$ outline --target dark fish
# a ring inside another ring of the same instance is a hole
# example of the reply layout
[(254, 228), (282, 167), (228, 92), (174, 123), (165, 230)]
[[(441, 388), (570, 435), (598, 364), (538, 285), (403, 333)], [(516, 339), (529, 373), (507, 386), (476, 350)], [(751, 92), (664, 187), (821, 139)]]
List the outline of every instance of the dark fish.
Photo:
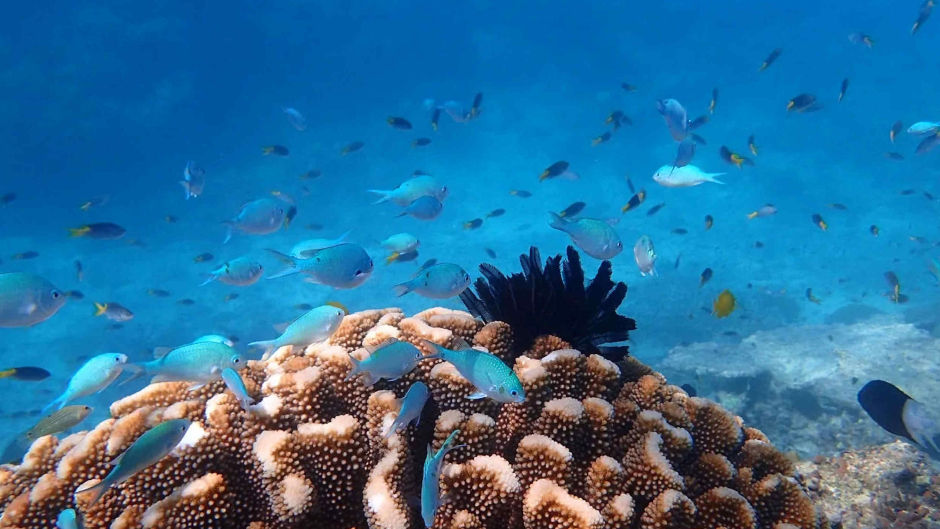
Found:
[(713, 272), (711, 268), (705, 268), (702, 272), (700, 276), (700, 289), (705, 284), (712, 278)]
[(168, 297), (171, 295), (169, 291), (162, 289), (148, 289), (147, 294), (154, 297), (159, 297), (163, 298)]
[(755, 241), (754, 246), (756, 248), (762, 248), (764, 247), (764, 243), (761, 241)]
[(76, 277), (78, 282), (82, 282), (83, 278), (83, 266), (80, 260), (75, 260), (74, 262), (74, 266), (76, 273)]
[(678, 268), (680, 264), (681, 257), (681, 253), (679, 254), (678, 254), (676, 259), (674, 263), (674, 269), (678, 269)]
[(164, 221), (171, 224), (176, 223), (179, 219), (175, 216), (171, 215), (167, 215), (164, 217)]
[(605, 123), (608, 124), (613, 125), (614, 129), (618, 128), (622, 125), (633, 125), (632, 119), (628, 117), (625, 113), (619, 110), (617, 110), (610, 113), (605, 119)]
[(474, 119), (480, 115), (481, 111), (481, 106), (483, 98), (482, 92), (475, 94), (468, 116), (468, 119)]
[(847, 89), (849, 85), (849, 78), (845, 78), (842, 80), (840, 92), (838, 97), (838, 101), (841, 102), (843, 99), (846, 93)]
[(540, 181), (547, 179), (556, 177), (561, 175), (567, 171), (570, 165), (567, 161), (557, 161), (546, 168), (539, 176)]
[(193, 258), (193, 261), (196, 263), (208, 262), (214, 259), (214, 255), (210, 253), (206, 252), (198, 255)]
[(915, 400), (892, 384), (883, 380), (871, 380), (862, 387), (857, 396), (859, 404), (878, 425), (888, 432), (908, 439), (923, 449), (934, 459), (940, 459), (940, 432), (937, 432), (936, 425), (923, 405)]
[(699, 135), (694, 133), (690, 133), (689, 136), (694, 142), (700, 145), (707, 145), (707, 141), (702, 137)]
[(289, 228), (291, 223), (296, 216), (298, 212), (296, 205), (291, 204), (285, 214), (283, 222), (285, 229)]
[(13, 202), (18, 196), (14, 193), (10, 192), (0, 196), (0, 206), (5, 206)]
[(223, 298), (223, 302), (229, 302), (234, 300), (238, 298), (240, 294), (236, 293), (229, 293)]
[(439, 120), (441, 113), (441, 108), (439, 107), (433, 111), (430, 125), (431, 123), (432, 130), (437, 131), (439, 126)]
[(886, 152), (885, 155), (888, 158), (894, 160), (903, 160), (904, 158), (905, 157), (901, 154), (896, 152)]
[(82, 226), (78, 228), (69, 228), (71, 237), (88, 237), (94, 239), (108, 240), (119, 239), (125, 235), (126, 229), (116, 224), (108, 222), (102, 223), (95, 223)]
[(737, 153), (731, 151), (730, 149), (723, 145), (720, 149), (719, 153), (721, 158), (728, 163), (735, 165), (740, 169), (744, 165), (748, 165), (752, 166), (756, 164), (750, 159)]
[(930, 193), (927, 191), (923, 191), (923, 194), (927, 199), (932, 201), (935, 200), (934, 196)]
[(756, 144), (754, 135), (750, 135), (748, 139), (748, 147), (753, 156), (757, 156), (759, 150)]
[(195, 301), (189, 298), (180, 299), (177, 303), (184, 306), (190, 306), (195, 304)]
[(690, 163), (695, 156), (696, 143), (687, 139), (678, 144), (676, 157), (673, 163), (674, 168), (684, 167)]
[(844, 210), (842, 211), (849, 209), (844, 204), (838, 203), (831, 203), (827, 206), (833, 209), (840, 210)]
[(512, 189), (514, 190), (510, 190), (510, 195), (517, 196), (521, 198), (528, 198), (532, 196), (533, 195), (529, 192), (525, 190), (517, 189)]
[(811, 111), (819, 108), (816, 103), (816, 98), (814, 95), (806, 93), (802, 93), (789, 100), (786, 108), (789, 113), (789, 111), (802, 112)]
[(637, 87), (634, 85), (624, 82), (620, 85), (623, 90), (624, 90), (628, 92), (633, 92), (637, 91)]
[(904, 196), (911, 195), (912, 195), (916, 193), (916, 190), (912, 189), (905, 189), (900, 192), (901, 195), (906, 195)]
[(814, 295), (812, 291), (812, 288), (807, 288), (805, 292), (806, 298), (810, 301), (817, 304), (821, 304), (822, 300)]
[(821, 215), (815, 212), (812, 216), (812, 222), (823, 231), (827, 231), (828, 225)]
[(311, 223), (305, 226), (306, 230), (317, 231), (323, 229), (323, 225), (318, 224), (314, 223)]
[(120, 304), (112, 301), (112, 302), (101, 303), (95, 302), (94, 304), (96, 311), (94, 316), (104, 316), (108, 319), (117, 322), (122, 322), (132, 320), (135, 314), (127, 308)]
[(706, 124), (709, 120), (709, 115), (703, 115), (698, 117), (691, 121), (688, 125), (688, 130), (692, 131)]
[(314, 179), (319, 177), (322, 175), (322, 171), (318, 169), (314, 169), (305, 172), (299, 176), (302, 179)]
[(924, 22), (928, 19), (932, 12), (932, 10), (935, 5), (935, 0), (924, 0), (919, 10), (918, 16), (911, 28), (911, 35), (914, 35), (920, 28)]
[(489, 248), (484, 248), (484, 249), (486, 253), (489, 257), (494, 259), (497, 258), (497, 255), (495, 251)]
[(874, 42), (873, 38), (869, 35), (859, 32), (854, 32), (848, 35), (848, 39), (851, 43), (864, 45), (869, 48), (872, 48)]
[(628, 187), (630, 191), (630, 193), (635, 194), (636, 192), (635, 187), (632, 181), (628, 176), (626, 179)]
[(0, 378), (11, 378), (16, 380), (31, 381), (38, 381), (48, 378), (51, 374), (47, 370), (37, 367), (25, 366), (23, 367), (18, 367), (8, 368), (0, 370)]
[(416, 139), (411, 142), (411, 146), (413, 147), (417, 147), (426, 146), (430, 144), (432, 139), (424, 137), (421, 137)]
[(688, 230), (684, 228), (676, 228), (672, 230), (672, 233), (682, 235), (688, 234)]
[(505, 213), (505, 209), (499, 208), (493, 210), (486, 215), (486, 218), (497, 217), (501, 216)]
[(923, 154), (930, 151), (940, 143), (940, 133), (936, 133), (928, 136), (919, 143), (915, 151), (916, 154)]
[(404, 130), (408, 130), (412, 129), (412, 124), (406, 119), (402, 117), (393, 116), (389, 116), (386, 121), (391, 127), (398, 129)]
[(26, 260), (33, 259), (39, 256), (39, 253), (35, 251), (25, 251), (27, 252), (22, 252), (11, 256), (11, 259), (16, 260)]
[(635, 193), (629, 200), (621, 209), (621, 212), (624, 213), (630, 210), (637, 208), (641, 204), (642, 204), (646, 197), (646, 191), (641, 189), (641, 190)]
[(479, 228), (483, 223), (483, 219), (476, 218), (469, 221), (463, 222), (463, 228), (466, 230), (470, 230)]
[(713, 218), (710, 214), (705, 216), (704, 223), (706, 232), (709, 228), (710, 230), (714, 223), (715, 222)]
[(311, 304), (305, 303), (301, 303), (294, 306), (295, 309), (298, 310), (304, 311), (308, 311), (312, 310), (313, 306)]
[(870, 232), (873, 236), (878, 237), (880, 230), (878, 226), (874, 224), (870, 226), (869, 230)]
[(425, 270), (436, 264), (437, 264), (438, 260), (435, 258), (433, 258), (428, 260), (419, 267), (419, 271), (424, 270)]
[(719, 91), (718, 88), (713, 88), (712, 93), (712, 97), (709, 104), (708, 109), (709, 114), (714, 114), (718, 100)]
[(663, 203), (660, 203), (650, 208), (647, 212), (647, 216), (651, 216), (655, 214), (667, 204)]
[(782, 53), (782, 49), (777, 48), (772, 51), (765, 59), (762, 63), (758, 71), (763, 71), (773, 64), (780, 55)]
[(592, 146), (596, 146), (602, 143), (604, 143), (610, 140), (613, 134), (609, 131), (607, 131), (602, 134), (598, 136), (593, 138), (591, 142)]
[(697, 392), (695, 388), (689, 384), (681, 384), (680, 388), (684, 391), (690, 396), (688, 397), (695, 397), (697, 396)]
[(884, 273), (884, 277), (890, 288), (888, 295), (889, 299), (896, 303), (900, 303), (906, 300), (906, 297), (902, 296), (900, 283), (896, 274), (892, 271), (888, 271)]
[(408, 262), (416, 260), (419, 254), (418, 254), (417, 250), (410, 251), (398, 254), (394, 260), (396, 262)]
[(84, 299), (84, 295), (81, 291), (75, 290), (69, 290), (64, 293), (64, 295), (68, 298), (78, 300)]
[(894, 143), (898, 135), (903, 129), (903, 125), (902, 121), (898, 120), (892, 126), (889, 132), (889, 137), (891, 142)]
[(285, 157), (289, 155), (289, 150), (287, 147), (280, 145), (270, 145), (262, 147), (262, 154), (266, 156), (271, 155)]
[(575, 216), (583, 210), (587, 203), (578, 201), (573, 203), (557, 214), (561, 217), (565, 217), (569, 218)]
[(358, 151), (364, 147), (364, 141), (353, 141), (342, 148), (340, 152), (341, 155), (344, 156), (354, 152)]

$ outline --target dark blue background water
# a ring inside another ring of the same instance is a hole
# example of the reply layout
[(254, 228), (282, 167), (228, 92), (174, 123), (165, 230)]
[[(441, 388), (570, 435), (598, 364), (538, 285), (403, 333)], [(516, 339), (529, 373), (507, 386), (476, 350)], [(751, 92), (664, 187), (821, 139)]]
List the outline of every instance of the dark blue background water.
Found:
[[(7, 5), (0, 26), (0, 193), (16, 192), (18, 199), (0, 210), (0, 272), (25, 271), (41, 274), (64, 290), (79, 289), (87, 296), (37, 327), (0, 332), (0, 365), (43, 363), (55, 372), (52, 379), (33, 385), (0, 380), (14, 396), (0, 405), (3, 415), (40, 408), (57, 394), (83, 359), (101, 351), (120, 351), (142, 361), (151, 347), (181, 344), (209, 331), (235, 335), (244, 342), (273, 336), (271, 325), (298, 316), (295, 304), (339, 300), (354, 310), (394, 305), (413, 311), (439, 303), (412, 295), (396, 300), (390, 287), (409, 278), (418, 263), (384, 265), (379, 240), (407, 230), (422, 239), (421, 257), (455, 262), (472, 271), (483, 259), (515, 271), (517, 255), (537, 244), (545, 255), (561, 252), (569, 239), (547, 226), (548, 214), (581, 199), (588, 217), (613, 218), (630, 196), (625, 176), (648, 192), (647, 202), (616, 225), (628, 250), (615, 259), (615, 276), (631, 285), (624, 311), (638, 320), (634, 352), (652, 363), (673, 345), (805, 322), (846, 321), (854, 314), (892, 311), (929, 328), (937, 323), (937, 282), (927, 271), (927, 258), (938, 258), (938, 202), (925, 199), (922, 190), (940, 197), (936, 152), (914, 156), (917, 140), (904, 133), (895, 146), (887, 140), (890, 124), (937, 119), (939, 20), (929, 20), (915, 37), (909, 33), (920, 2), (761, 3), (719, 2), (622, 3), (386, 2), (57, 2)], [(302, 238), (335, 236), (349, 229), (378, 263), (372, 278), (355, 291), (335, 291), (287, 277), (240, 289), (217, 284), (198, 287), (204, 273), (224, 260), (273, 248), (285, 251)], [(674, 189), (661, 188), (649, 178), (659, 166), (672, 162), (676, 148), (654, 106), (657, 98), (676, 97), (694, 117), (705, 113), (714, 87), (721, 91), (715, 115), (699, 132), (707, 141), (693, 162), (709, 172), (725, 171), (726, 184)], [(298, 197), (300, 214), (289, 229), (266, 237), (240, 236), (224, 247), (221, 220), (233, 217), (241, 204), (277, 189)], [(442, 216), (431, 223), (395, 217), (398, 207), (374, 204), (369, 188), (392, 189), (417, 169), (427, 170), (451, 188)], [(481, 118), (462, 125), (442, 117), (440, 131), (431, 132), (424, 99), (469, 101), (477, 91), (485, 94)], [(97, 221), (118, 222), (130, 232), (120, 241), (69, 239), (66, 228)], [(629, 248), (642, 233), (651, 236), (659, 254), (659, 277), (640, 277)], [(209, 171), (204, 196), (185, 202), (178, 181), (189, 158)], [(93, 315), (92, 301), (119, 301), (137, 315), (120, 329)], [(744, 153), (752, 133), (761, 149), (755, 166), (739, 170), (719, 160), (720, 144)], [(603, 118), (618, 108), (634, 119), (607, 143), (592, 148), (590, 140), (608, 129)], [(723, 321), (709, 315), (713, 298), (726, 287), (737, 295), (740, 309)], [(786, 102), (801, 91), (815, 93), (825, 108), (814, 114), (787, 114)], [(542, 169), (560, 158), (570, 161), (581, 180), (536, 180)], [(911, 302), (896, 306), (884, 297), (884, 271), (895, 270)], [(302, 111), (310, 126), (302, 133), (291, 128), (280, 108), (288, 105)], [(497, 207), (508, 213), (467, 232), (462, 224)], [(746, 221), (745, 215), (769, 201), (780, 209), (774, 217)], [(413, 131), (394, 130), (384, 122), (388, 115), (404, 116), (416, 125)], [(132, 389), (111, 387), (97, 402), (99, 417), (109, 402)], [(286, 144), (289, 158), (262, 157), (261, 145)], [(873, 49), (851, 43), (846, 36), (859, 30), (874, 36)], [(756, 72), (765, 55), (778, 46), (784, 52), (769, 70)], [(108, 204), (84, 212), (77, 207), (91, 197), (108, 194)], [(353, 140), (365, 141), (364, 150), (342, 157), (339, 149)], [(831, 228), (823, 233), (809, 220), (813, 213), (823, 214)], [(212, 264), (193, 264), (192, 257), (207, 250), (217, 257)], [(431, 146), (413, 150), (409, 142), (420, 135), (434, 138)], [(716, 271), (710, 283), (699, 289), (699, 275), (706, 266)], [(7, 419), (10, 430), (25, 428), (33, 418)], [(72, 262), (83, 261), (86, 280), (77, 283)], [(316, 167), (324, 172), (317, 180), (300, 180), (299, 175)], [(11, 254), (38, 250), (35, 260), (10, 260)], [(837, 103), (840, 81), (851, 79), (846, 99)], [(166, 300), (145, 294), (152, 287), (173, 292)], [(508, 195), (514, 187), (535, 193), (529, 200)], [(824, 301), (819, 306), (805, 299), (807, 287)], [(887, 160), (886, 151), (902, 152), (905, 161)], [(714, 215), (715, 228), (704, 231), (705, 214)], [(644, 211), (664, 201), (666, 206), (653, 217)], [(175, 303), (181, 297), (197, 300), (190, 308)], [(630, 94), (619, 88), (623, 81), (639, 87)], [(847, 205), (845, 212), (827, 207), (833, 201)], [(868, 232), (871, 223), (881, 227), (878, 239)]]

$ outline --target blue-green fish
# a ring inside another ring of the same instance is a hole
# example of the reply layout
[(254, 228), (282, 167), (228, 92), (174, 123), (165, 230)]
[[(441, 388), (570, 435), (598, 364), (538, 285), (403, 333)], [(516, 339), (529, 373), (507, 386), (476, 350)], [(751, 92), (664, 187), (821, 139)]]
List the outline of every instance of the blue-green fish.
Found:
[(402, 400), (401, 407), (397, 416), (385, 436), (387, 438), (399, 430), (404, 428), (409, 424), (420, 419), (421, 413), (428, 398), (429, 392), (428, 387), (422, 381), (417, 381), (411, 385)]
[(95, 393), (104, 389), (114, 381), (128, 365), (126, 355), (118, 353), (104, 353), (91, 358), (82, 365), (72, 376), (65, 391), (58, 397), (43, 409), (42, 414), (47, 415), (51, 412), (61, 409), (69, 402), (75, 399)]
[(316, 251), (308, 258), (300, 260), (273, 250), (268, 250), (288, 265), (286, 269), (268, 277), (269, 280), (297, 273), (306, 274), (311, 282), (328, 286), (339, 289), (349, 289), (357, 287), (369, 278), (373, 270), (373, 261), (361, 246), (351, 243), (343, 243)]
[(348, 380), (361, 375), (366, 385), (370, 386), (378, 379), (396, 380), (411, 371), (424, 356), (422, 352), (411, 343), (394, 339), (390, 339), (375, 347), (366, 347), (370, 354), (367, 358), (360, 360), (350, 356), (353, 366), (346, 378)]
[(610, 259), (622, 252), (623, 245), (618, 234), (609, 223), (603, 220), (583, 217), (575, 220), (568, 220), (550, 211), (552, 216), (551, 227), (564, 232), (568, 234), (573, 242), (587, 254), (597, 259)]
[(460, 446), (450, 446), (461, 430), (454, 430), (445, 441), (438, 452), (434, 453), (429, 443), (426, 458), (423, 469), (423, 476), (421, 490), (421, 507), (422, 517), (428, 529), (433, 525), (436, 512), (441, 502), (439, 477), (444, 458), (449, 451)]
[(24, 273), (5, 273), (0, 275), (0, 328), (23, 327), (31, 326), (44, 321), (52, 316), (65, 304), (66, 296), (58, 289), (42, 277)]
[(243, 256), (226, 262), (211, 272), (207, 278), (200, 286), (203, 286), (213, 281), (217, 280), (222, 283), (235, 286), (248, 286), (253, 284), (259, 280), (263, 272), (263, 265), (249, 257)]
[(469, 399), (478, 399), (488, 397), (498, 402), (505, 403), (515, 402), (520, 403), (525, 400), (525, 392), (520, 381), (514, 371), (495, 355), (485, 352), (470, 348), (451, 350), (425, 339), (425, 344), (434, 349), (435, 353), (424, 358), (440, 358), (454, 365), (458, 372), (475, 386), (478, 391), (468, 396)]
[(56, 526), (59, 529), (83, 529), (84, 526), (80, 517), (76, 513), (74, 509), (69, 508), (61, 511), (57, 517)]
[(434, 178), (429, 175), (417, 175), (400, 184), (398, 187), (392, 190), (386, 190), (370, 189), (369, 192), (378, 194), (382, 197), (374, 204), (377, 204), (389, 201), (403, 207), (407, 206), (422, 196), (431, 196), (441, 202), (447, 195), (447, 187), (437, 182)]
[(397, 216), (399, 217), (409, 215), (420, 220), (432, 220), (438, 217), (442, 210), (443, 206), (442, 202), (433, 196), (428, 195), (420, 197), (411, 203)]
[(402, 296), (412, 291), (422, 296), (435, 299), (445, 299), (460, 295), (470, 284), (470, 275), (459, 265), (448, 263), (439, 263), (422, 270), (413, 278), (408, 281), (395, 286), (394, 291), (397, 296)]
[(294, 245), (291, 250), (290, 255), (297, 259), (306, 259), (313, 256), (317, 251), (344, 243), (350, 232), (348, 231), (333, 239), (329, 239), (321, 238), (304, 240)]
[(298, 318), (284, 329), (283, 333), (277, 338), (273, 340), (259, 341), (248, 343), (249, 347), (255, 346), (265, 348), (265, 355), (274, 350), (287, 345), (300, 346), (306, 346), (312, 343), (321, 342), (330, 338), (340, 325), (345, 315), (345, 311), (332, 305), (324, 305), (313, 309)]
[(229, 367), (222, 369), (221, 377), (223, 381), (239, 402), (243, 410), (248, 411), (250, 406), (254, 403), (254, 399), (252, 399), (248, 393), (247, 388), (243, 380), (237, 371)]
[(237, 230), (247, 234), (260, 235), (270, 234), (279, 230), (283, 224), (286, 216), (287, 204), (275, 198), (264, 197), (244, 204), (235, 218), (222, 222), (228, 228), (223, 244), (228, 242), (232, 236), (233, 230)]
[(245, 364), (236, 350), (223, 343), (213, 342), (194, 342), (176, 348), (170, 351), (164, 356), (155, 360), (132, 366), (138, 372), (135, 376), (142, 374), (153, 376), (152, 382), (175, 381), (189, 381), (198, 383), (197, 387), (207, 382), (217, 379), (225, 368), (240, 369)]
[(94, 492), (94, 496), (88, 505), (94, 505), (109, 488), (121, 483), (135, 474), (157, 462), (171, 452), (183, 438), (192, 423), (189, 419), (181, 418), (163, 422), (152, 428), (143, 434), (124, 452), (111, 462), (115, 466), (98, 484), (76, 490), (76, 494), (88, 492)]

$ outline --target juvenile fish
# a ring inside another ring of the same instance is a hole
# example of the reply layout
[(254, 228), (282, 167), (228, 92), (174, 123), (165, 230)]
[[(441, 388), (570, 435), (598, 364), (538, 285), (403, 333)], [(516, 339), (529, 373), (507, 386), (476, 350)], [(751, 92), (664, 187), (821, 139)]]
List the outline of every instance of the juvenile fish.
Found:
[(26, 437), (32, 441), (46, 435), (54, 435), (66, 431), (82, 422), (93, 410), (90, 406), (84, 405), (70, 405), (57, 410), (46, 416), (25, 433)]
[(552, 219), (549, 225), (553, 228), (568, 234), (572, 241), (587, 254), (597, 259), (609, 259), (614, 257), (622, 251), (623, 247), (621, 240), (618, 234), (608, 222), (602, 220), (589, 218), (579, 218), (575, 220), (568, 220), (555, 213), (550, 212)]
[(214, 259), (214, 255), (210, 253), (206, 252), (198, 255), (193, 258), (193, 263), (199, 263), (211, 261)]
[(424, 406), (429, 396), (429, 391), (427, 386), (421, 381), (417, 381), (410, 386), (403, 398), (399, 412), (384, 437), (387, 438), (396, 432), (406, 427), (411, 423), (419, 420)]
[(802, 93), (789, 100), (786, 108), (788, 112), (792, 111), (799, 112), (811, 112), (822, 108), (817, 103), (816, 97), (814, 95), (806, 93)]
[(374, 268), (373, 261), (361, 246), (351, 243), (343, 243), (335, 246), (316, 251), (310, 258), (301, 260), (292, 257), (270, 249), (269, 251), (288, 265), (285, 269), (268, 277), (268, 279), (274, 279), (297, 273), (305, 273), (311, 282), (342, 289), (349, 289), (357, 287), (369, 278)]
[(291, 107), (284, 107), (282, 110), (292, 127), (301, 132), (307, 129), (307, 121), (303, 114), (296, 109)]
[(532, 196), (531, 192), (525, 190), (513, 189), (514, 190), (510, 190), (510, 195), (517, 196), (521, 198), (528, 198)]
[(641, 189), (640, 191), (635, 193), (629, 200), (621, 209), (621, 212), (624, 213), (630, 210), (635, 209), (641, 204), (643, 203), (646, 197), (646, 191)]
[(361, 141), (353, 141), (342, 148), (340, 152), (341, 156), (345, 156), (352, 153), (360, 150), (364, 147), (365, 143)]
[(700, 288), (704, 286), (711, 278), (713, 274), (713, 272), (711, 268), (706, 267), (701, 274), (700, 279)]
[(823, 219), (821, 215), (817, 213), (813, 213), (811, 220), (816, 226), (823, 231), (828, 231), (828, 226), (827, 222)]
[(717, 87), (712, 90), (712, 97), (709, 104), (708, 110), (709, 114), (714, 114), (718, 100), (719, 91)]
[(448, 263), (439, 263), (420, 271), (413, 279), (395, 286), (394, 293), (400, 297), (410, 292), (414, 292), (422, 296), (434, 299), (446, 299), (459, 295), (470, 285), (470, 275), (459, 265)]
[(35, 251), (25, 251), (27, 252), (22, 252), (11, 256), (11, 260), (28, 260), (33, 259), (39, 256), (39, 253)]
[(777, 48), (777, 49), (772, 50), (762, 63), (758, 71), (762, 71), (766, 70), (769, 66), (773, 64), (780, 55), (782, 53), (782, 49)]
[(388, 190), (370, 189), (369, 192), (378, 194), (381, 197), (374, 203), (377, 204), (390, 201), (399, 206), (405, 207), (409, 205), (419, 198), (426, 196), (431, 196), (440, 201), (445, 199), (448, 191), (446, 186), (442, 185), (430, 175), (417, 175), (403, 182), (394, 189)]
[(90, 492), (94, 494), (88, 505), (94, 505), (109, 488), (122, 482), (144, 469), (159, 461), (168, 454), (178, 445), (185, 435), (191, 424), (190, 419), (173, 419), (159, 424), (143, 434), (124, 452), (114, 460), (114, 467), (98, 484), (76, 490), (75, 494)]
[(919, 10), (917, 18), (911, 28), (911, 35), (914, 35), (926, 21), (930, 16), (935, 5), (935, 0), (924, 0)]
[(386, 264), (399, 260), (403, 254), (407, 254), (411, 252), (415, 252), (420, 244), (420, 241), (413, 235), (409, 233), (399, 233), (390, 236), (380, 243), (383, 247), (391, 253), (386, 259)]
[(12, 193), (7, 193), (1, 196), (0, 197), (0, 206), (6, 206), (11, 203), (17, 198), (17, 194), (10, 192)]
[(107, 222), (101, 223), (94, 223), (75, 228), (68, 229), (72, 237), (86, 237), (94, 239), (107, 240), (112, 240), (119, 239), (126, 234), (126, 229), (116, 224)]
[(540, 182), (547, 179), (559, 178), (563, 178), (571, 180), (575, 180), (579, 178), (579, 175), (570, 170), (570, 166), (569, 162), (563, 160), (555, 162), (546, 168), (540, 173), (539, 178)]
[(494, 354), (470, 348), (458, 350), (450, 350), (425, 339), (425, 344), (436, 352), (424, 358), (439, 358), (452, 364), (462, 376), (474, 385), (477, 391), (466, 397), (470, 399), (490, 398), (501, 403), (520, 403), (525, 401), (525, 392), (515, 372)]
[(389, 116), (386, 121), (392, 128), (403, 130), (408, 130), (412, 129), (412, 124), (406, 119), (402, 117), (392, 116)]
[(442, 210), (443, 204), (436, 198), (432, 196), (422, 196), (417, 199), (406, 207), (402, 212), (397, 215), (399, 217), (408, 215), (420, 220), (432, 220), (438, 217)]
[(289, 156), (289, 149), (282, 145), (270, 145), (262, 147), (262, 154), (266, 156), (274, 155), (275, 156), (285, 157)]
[(578, 201), (573, 203), (557, 214), (561, 217), (570, 218), (575, 216), (583, 210), (586, 204), (585, 202)]
[(194, 161), (188, 161), (183, 172), (183, 179), (180, 183), (184, 190), (184, 198), (187, 200), (198, 197), (202, 194), (204, 188), (206, 171), (200, 167), (196, 166)]
[(365, 347), (369, 354), (365, 359), (360, 360), (352, 356), (349, 357), (352, 364), (352, 368), (347, 375), (346, 380), (362, 377), (365, 386), (370, 386), (379, 379), (396, 380), (413, 370), (419, 361), (425, 358), (422, 352), (411, 343), (394, 339), (390, 339), (374, 347)]
[(131, 320), (134, 316), (134, 313), (119, 303), (111, 301), (113, 302), (100, 303), (96, 302), (94, 303), (96, 310), (94, 316), (105, 316), (106, 319), (117, 322), (122, 322)]
[(83, 281), (83, 266), (80, 260), (75, 260), (74, 265), (76, 273), (76, 279), (79, 283)]
[(250, 396), (243, 380), (237, 371), (229, 367), (225, 367), (221, 373), (221, 377), (227, 387), (233, 394), (240, 404), (243, 410), (247, 412), (254, 401)]
[(98, 392), (104, 389), (118, 377), (127, 366), (127, 356), (119, 353), (105, 353), (92, 357), (87, 361), (73, 374), (64, 392), (43, 409), (43, 415), (47, 415), (52, 411), (61, 410), (69, 401)]
[(747, 142), (748, 143), (748, 147), (753, 156), (757, 156), (759, 151), (758, 147), (756, 144), (755, 137), (754, 135), (750, 135)]
[(894, 143), (897, 137), (900, 133), (903, 128), (903, 123), (899, 120), (894, 123), (889, 131), (889, 137), (891, 142)]
[(609, 131), (607, 131), (602, 134), (593, 138), (591, 142), (592, 146), (596, 146), (600, 144), (605, 143), (612, 138), (612, 133)]
[(661, 203), (654, 206), (647, 211), (647, 216), (651, 216), (654, 215), (667, 204)]
[(265, 357), (273, 351), (286, 345), (305, 347), (310, 344), (324, 341), (330, 338), (338, 328), (346, 314), (344, 310), (330, 305), (323, 305), (313, 309), (298, 318), (285, 328), (281, 335), (273, 340), (259, 341), (249, 343), (248, 347), (262, 347), (265, 351)]
[(432, 141), (430, 138), (423, 137), (415, 139), (410, 143), (413, 148), (421, 147), (429, 145)]
[(706, 215), (704, 221), (705, 231), (707, 231), (712, 228), (712, 227), (714, 223), (714, 218), (710, 215)]
[(490, 218), (499, 217), (505, 214), (506, 210), (502, 208), (498, 208), (489, 212), (486, 216), (486, 218)]
[(854, 32), (848, 35), (848, 39), (851, 43), (856, 44), (863, 45), (869, 48), (873, 47), (874, 40), (871, 36), (861, 32)]
[(748, 214), (747, 217), (750, 220), (759, 217), (767, 217), (776, 214), (778, 210), (773, 204), (766, 204), (760, 208)]
[(479, 218), (476, 218), (469, 221), (465, 221), (463, 224), (463, 228), (466, 230), (472, 230), (481, 227), (483, 223), (483, 219)]
[(841, 88), (839, 93), (838, 100), (840, 102), (842, 101), (846, 93), (847, 89), (849, 85), (849, 80), (848, 78), (844, 78), (841, 84)]
[(754, 166), (754, 162), (748, 158), (738, 153), (731, 151), (727, 146), (721, 146), (719, 153), (721, 158), (728, 163), (735, 165), (740, 169), (745, 165)]
[(4, 378), (8, 378), (25, 381), (37, 381), (46, 379), (51, 375), (49, 371), (39, 367), (26, 366), (7, 368), (0, 370), (0, 379)]
[(286, 203), (275, 198), (264, 197), (244, 204), (237, 215), (232, 219), (221, 222), (226, 226), (227, 230), (223, 244), (230, 240), (234, 230), (247, 234), (256, 235), (264, 235), (276, 232), (282, 227), (286, 216)]
[(726, 317), (734, 311), (736, 307), (736, 300), (734, 296), (730, 291), (726, 289), (719, 294), (713, 303), (713, 309), (712, 314), (716, 316), (719, 319)]
[(655, 276), (655, 262), (657, 258), (652, 240), (646, 235), (642, 235), (635, 244), (633, 249), (635, 261), (640, 271), (642, 276)]

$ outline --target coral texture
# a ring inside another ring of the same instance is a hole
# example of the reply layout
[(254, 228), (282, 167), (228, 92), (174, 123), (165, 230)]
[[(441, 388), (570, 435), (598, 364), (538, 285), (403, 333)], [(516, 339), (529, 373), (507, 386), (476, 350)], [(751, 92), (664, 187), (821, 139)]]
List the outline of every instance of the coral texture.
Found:
[[(546, 529), (551, 528), (760, 529), (789, 526), (814, 529), (826, 523), (792, 475), (792, 466), (761, 434), (710, 401), (691, 397), (652, 371), (629, 379), (609, 359), (571, 349), (544, 350), (558, 338), (534, 339), (534, 349), (519, 356), (508, 347), (514, 330), (505, 324), (484, 324), (463, 312), (433, 309), (408, 317), (395, 308), (350, 314), (330, 343), (313, 345), (295, 354), (285, 347), (263, 362), (251, 362), (241, 373), (256, 404), (246, 413), (220, 380), (191, 392), (181, 383), (156, 383), (113, 404), (112, 417), (86, 432), (59, 439), (49, 436), (36, 440), (21, 465), (0, 467), (0, 528), (52, 529), (57, 513), (72, 505), (84, 514), (87, 528), (253, 528), (406, 529), (424, 526), (416, 506), (426, 445), (437, 451), (449, 433), (458, 428), (457, 448), (447, 455), (440, 476), (441, 492), (447, 499), (437, 511), (434, 528)], [(517, 405), (465, 398), (475, 389), (447, 363), (429, 358), (400, 380), (367, 387), (359, 380), (345, 380), (352, 355), (368, 354), (361, 347), (395, 337), (425, 348), (424, 338), (449, 347), (464, 338), (509, 360), (526, 389), (527, 401)], [(73, 490), (103, 477), (110, 461), (152, 425), (177, 416), (195, 421), (192, 430), (172, 454), (108, 492), (94, 505)], [(385, 438), (407, 388), (414, 380), (424, 380), (433, 396), (417, 425)]]

